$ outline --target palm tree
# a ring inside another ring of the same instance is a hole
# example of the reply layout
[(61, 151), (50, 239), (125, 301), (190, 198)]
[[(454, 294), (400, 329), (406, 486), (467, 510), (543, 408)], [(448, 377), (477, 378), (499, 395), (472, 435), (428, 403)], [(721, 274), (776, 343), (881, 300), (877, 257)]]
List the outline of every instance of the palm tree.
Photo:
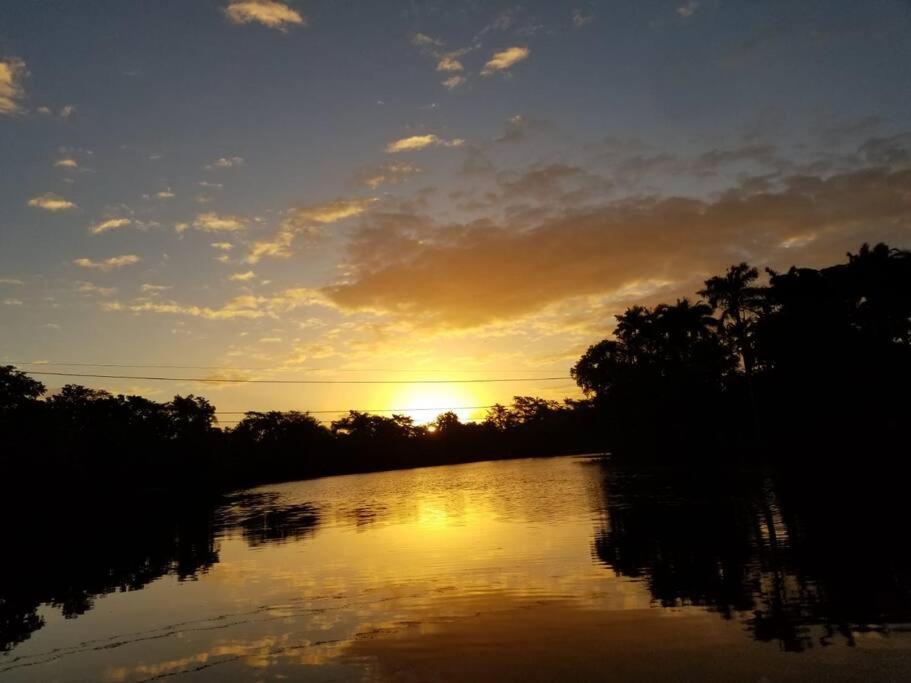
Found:
[(705, 288), (699, 291), (699, 295), (707, 299), (712, 308), (719, 311), (719, 328), (723, 336), (741, 359), (744, 369), (757, 439), (760, 432), (758, 414), (753, 386), (753, 372), (755, 363), (753, 349), (753, 330), (755, 318), (767, 307), (765, 288), (754, 286), (759, 275), (757, 269), (743, 262), (729, 267), (724, 276), (715, 276), (705, 281)]

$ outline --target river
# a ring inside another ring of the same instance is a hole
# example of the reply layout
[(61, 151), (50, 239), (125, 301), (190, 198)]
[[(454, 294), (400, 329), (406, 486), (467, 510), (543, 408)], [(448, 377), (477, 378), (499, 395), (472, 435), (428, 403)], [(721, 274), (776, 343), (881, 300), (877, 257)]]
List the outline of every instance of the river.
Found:
[(27, 510), (6, 525), (19, 531), (6, 538), (0, 592), (0, 681), (291, 681), (840, 680), (911, 680), (911, 572), (904, 524), (888, 501), (831, 503), (845, 498), (833, 490), (826, 498), (760, 473), (734, 477), (683, 477), (674, 473), (624, 471), (582, 456), (500, 461), (335, 477), (267, 486), (234, 494), (219, 502), (126, 514), (111, 508), (89, 517), (61, 514), (51, 525), (32, 523)]

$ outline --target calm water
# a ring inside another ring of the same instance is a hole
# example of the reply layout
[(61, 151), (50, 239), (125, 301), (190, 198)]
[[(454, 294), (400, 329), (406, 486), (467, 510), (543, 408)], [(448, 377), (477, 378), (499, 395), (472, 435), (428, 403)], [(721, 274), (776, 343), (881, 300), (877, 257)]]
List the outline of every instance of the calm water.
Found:
[(911, 577), (904, 522), (884, 500), (845, 499), (844, 491), (821, 492), (759, 476), (693, 482), (670, 476), (616, 471), (581, 457), (495, 462), (330, 478), (265, 487), (230, 497), (224, 504), (132, 514), (107, 510), (86, 519), (69, 515), (38, 521), (28, 509), (8, 525), (0, 587), (0, 681), (142, 681), (166, 679), (194, 681), (353, 680), (438, 681), (487, 680), (911, 680)]

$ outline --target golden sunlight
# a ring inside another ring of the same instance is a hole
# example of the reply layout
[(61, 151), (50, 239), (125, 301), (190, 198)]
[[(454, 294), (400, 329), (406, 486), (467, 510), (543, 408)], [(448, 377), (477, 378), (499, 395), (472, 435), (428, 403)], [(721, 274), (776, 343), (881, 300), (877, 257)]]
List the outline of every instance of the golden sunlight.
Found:
[(455, 413), (464, 423), (480, 412), (475, 407), (483, 404), (475, 386), (454, 384), (426, 384), (424, 385), (404, 385), (394, 391), (389, 400), (389, 409), (408, 408), (399, 412), (410, 417), (418, 424), (431, 424), (440, 414), (450, 411)]

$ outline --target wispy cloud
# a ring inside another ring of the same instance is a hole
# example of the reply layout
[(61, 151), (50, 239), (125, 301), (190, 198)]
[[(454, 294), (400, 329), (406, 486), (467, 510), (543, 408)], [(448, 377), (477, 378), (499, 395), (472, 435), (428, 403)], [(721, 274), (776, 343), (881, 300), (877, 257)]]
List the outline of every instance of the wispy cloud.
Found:
[(270, 239), (256, 242), (251, 245), (248, 254), (244, 259), (246, 263), (255, 264), (263, 257), (287, 257), (291, 255), (291, 246), (298, 235), (306, 235), (315, 238), (322, 235), (323, 226), (363, 214), (376, 199), (371, 198), (339, 199), (329, 202), (300, 207), (290, 210), (276, 234)]
[(687, 18), (691, 16), (695, 13), (698, 8), (700, 4), (697, 0), (689, 0), (682, 5), (677, 8), (677, 14), (683, 18)]
[(467, 80), (464, 76), (458, 75), (454, 75), (444, 80), (440, 83), (448, 89), (452, 90), (464, 84)]
[(228, 279), (235, 282), (246, 282), (251, 280), (255, 277), (255, 273), (252, 271), (245, 271), (247, 272), (231, 274)]
[(484, 66), (480, 75), (487, 76), (492, 75), (498, 72), (502, 72), (507, 71), (516, 64), (525, 60), (530, 56), (530, 48), (514, 46), (495, 53), (489, 61)]
[(133, 220), (126, 218), (110, 218), (90, 226), (89, 231), (92, 234), (99, 234), (107, 231), (114, 230), (130, 225)]
[[(246, 220), (240, 217), (232, 215), (220, 215), (214, 212), (205, 212), (197, 215), (192, 223), (192, 227), (197, 230), (205, 232), (230, 232), (242, 230), (246, 225)], [(182, 232), (191, 226), (186, 223), (180, 223), (175, 226), (178, 232)]]
[(84, 294), (106, 297), (112, 296), (117, 292), (116, 288), (110, 287), (104, 287), (98, 286), (90, 282), (79, 282), (76, 288), (77, 292)]
[(358, 174), (357, 178), (359, 182), (368, 187), (375, 189), (381, 185), (386, 184), (396, 184), (402, 182), (407, 176), (421, 172), (420, 168), (409, 163), (403, 162), (391, 162), (367, 169)]
[(12, 278), (2, 277), (0, 280), (0, 285), (8, 285), (19, 286), (24, 284), (23, 280), (16, 278)]
[(188, 316), (211, 320), (275, 318), (280, 314), (304, 307), (316, 306), (333, 308), (334, 306), (320, 291), (307, 288), (291, 288), (270, 297), (245, 295), (233, 298), (223, 306), (216, 308), (182, 304), (175, 302), (154, 302), (144, 301), (125, 303), (117, 301), (103, 303), (102, 308), (109, 311), (125, 311), (137, 313), (147, 313)]
[(27, 205), (31, 207), (39, 208), (47, 211), (54, 212), (64, 211), (76, 208), (76, 204), (53, 193), (44, 193), (28, 200)]
[(18, 58), (0, 59), (0, 115), (13, 115), (22, 113), (23, 109), (21, 103), (25, 96), (23, 81), (28, 74), (24, 61)]
[(245, 164), (245, 160), (239, 156), (235, 156), (231, 157), (222, 157), (205, 166), (205, 170), (210, 170), (232, 168), (242, 166)]
[(464, 68), (463, 64), (453, 55), (443, 55), (439, 60), (436, 67), (437, 71), (454, 72), (462, 71)]
[(594, 17), (590, 12), (585, 12), (582, 10), (577, 8), (572, 11), (572, 22), (574, 27), (578, 29), (587, 25), (593, 21)]
[(84, 268), (89, 269), (99, 270), (104, 272), (130, 265), (137, 264), (140, 260), (139, 256), (128, 254), (109, 258), (100, 261), (96, 261), (88, 258), (78, 258), (73, 261), (74, 265)]
[(411, 43), (419, 47), (430, 47), (428, 46), (440, 47), (444, 45), (443, 41), (434, 38), (428, 35), (419, 32), (414, 34), (411, 40)]
[(427, 134), (423, 135), (418, 135), (400, 139), (388, 144), (386, 148), (386, 153), (395, 153), (420, 150), (432, 146), (458, 147), (464, 144), (464, 139), (458, 138), (449, 140), (441, 138), (434, 134)]
[(273, 29), (285, 32), (290, 27), (307, 25), (306, 19), (300, 13), (283, 3), (272, 0), (241, 0), (232, 2), (224, 8), (224, 12), (230, 21), (236, 24), (258, 23)]
[(78, 163), (75, 159), (69, 158), (58, 159), (53, 165), (58, 168), (62, 168), (73, 169), (78, 167)]
[(210, 245), (216, 249), (222, 251), (230, 251), (234, 248), (234, 244), (227, 242), (215, 242)]

